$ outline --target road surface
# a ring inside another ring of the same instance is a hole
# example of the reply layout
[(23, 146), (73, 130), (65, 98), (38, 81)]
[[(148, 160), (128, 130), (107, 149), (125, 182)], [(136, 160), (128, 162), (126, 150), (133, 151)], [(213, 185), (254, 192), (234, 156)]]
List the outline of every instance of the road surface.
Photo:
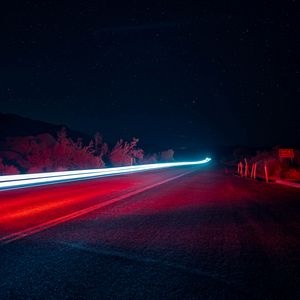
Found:
[(0, 299), (295, 299), (299, 299), (300, 275), (299, 259), (300, 247), (300, 194), (298, 189), (239, 178), (210, 167), (184, 167), (96, 179), (86, 181), (1, 192), (0, 197), (0, 260), (1, 264)]

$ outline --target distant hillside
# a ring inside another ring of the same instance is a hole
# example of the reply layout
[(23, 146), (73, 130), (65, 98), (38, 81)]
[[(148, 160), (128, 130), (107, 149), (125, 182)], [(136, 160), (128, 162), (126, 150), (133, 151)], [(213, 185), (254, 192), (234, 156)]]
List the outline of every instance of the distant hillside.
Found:
[[(228, 159), (232, 159), (234, 150), (242, 148), (244, 151), (254, 153), (258, 150), (265, 150), (267, 147), (257, 147), (235, 146), (223, 146), (200, 145), (201, 138), (192, 139), (185, 136), (179, 138), (177, 135), (171, 135), (166, 139), (158, 140), (160, 139), (155, 137), (149, 138), (149, 134), (147, 138), (139, 136), (140, 139), (139, 146), (144, 149), (146, 153), (155, 153), (172, 148), (171, 149), (175, 150), (175, 158), (178, 160), (196, 160), (207, 156), (211, 156), (216, 159), (220, 159), (224, 160)], [(62, 127), (66, 128), (69, 137), (75, 140), (78, 138), (82, 138), (84, 143), (88, 144), (92, 137), (89, 135), (78, 131), (74, 131), (64, 124), (54, 124), (42, 121), (34, 120), (14, 114), (4, 113), (0, 113), (0, 142), (8, 137), (23, 136), (33, 136), (46, 133), (50, 134), (54, 137), (56, 137), (58, 132)], [(111, 149), (117, 140), (112, 140), (109, 136), (105, 136), (105, 140), (109, 145)], [(130, 140), (131, 137), (125, 137), (125, 139)]]
[(58, 131), (63, 127), (65, 127), (69, 136), (75, 140), (80, 137), (87, 143), (92, 137), (88, 135), (77, 131), (72, 130), (67, 126), (63, 124), (53, 124), (46, 122), (31, 119), (17, 115), (8, 113), (0, 113), (0, 141), (8, 137), (21, 136), (33, 136), (39, 134), (48, 133), (56, 137)]

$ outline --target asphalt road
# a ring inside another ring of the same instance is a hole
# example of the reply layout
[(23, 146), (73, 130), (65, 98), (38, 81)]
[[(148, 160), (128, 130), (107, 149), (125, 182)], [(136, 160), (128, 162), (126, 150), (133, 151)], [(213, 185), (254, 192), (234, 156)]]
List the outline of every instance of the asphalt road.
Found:
[(220, 170), (203, 167), (185, 167), (126, 175), (72, 183), (0, 192), (0, 299), (295, 299), (300, 299), (300, 190), (293, 188), (244, 179), (225, 174)]

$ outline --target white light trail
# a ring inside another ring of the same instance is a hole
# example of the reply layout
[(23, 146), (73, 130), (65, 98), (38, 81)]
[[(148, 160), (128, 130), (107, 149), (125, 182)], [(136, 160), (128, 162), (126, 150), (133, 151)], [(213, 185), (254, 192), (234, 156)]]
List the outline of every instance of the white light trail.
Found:
[(75, 171), (52, 172), (18, 175), (14, 175), (0, 176), (0, 190), (6, 190), (12, 188), (25, 187), (29, 187), (33, 185), (40, 185), (45, 184), (56, 183), (75, 180), (86, 179), (94, 177), (98, 177), (112, 175), (123, 174), (141, 171), (151, 170), (158, 169), (174, 167), (179, 166), (198, 165), (208, 163), (212, 158), (207, 158), (201, 161), (189, 162), (164, 163), (133, 166), (119, 167), (103, 169), (94, 169)]
[(82, 170), (70, 171), (50, 172), (36, 173), (17, 175), (8, 175), (0, 176), (0, 182), (6, 181), (10, 181), (28, 179), (52, 177), (63, 176), (67, 175), (82, 174), (96, 173), (100, 171), (119, 170), (123, 170), (128, 169), (133, 167), (131, 166), (128, 166), (124, 167), (119, 167), (103, 169), (92, 169)]

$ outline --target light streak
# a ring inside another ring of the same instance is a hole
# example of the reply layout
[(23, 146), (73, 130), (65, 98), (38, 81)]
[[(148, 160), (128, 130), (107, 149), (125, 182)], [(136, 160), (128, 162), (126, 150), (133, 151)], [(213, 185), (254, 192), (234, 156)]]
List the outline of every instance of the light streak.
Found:
[(2, 237), (0, 235), (0, 244), (7, 244), (12, 242), (34, 234), (68, 221), (89, 213), (101, 208), (105, 207), (109, 205), (120, 201), (156, 187), (171, 181), (184, 176), (190, 172), (185, 172), (170, 178), (155, 183), (141, 188), (115, 197), (109, 200), (102, 202), (96, 204), (76, 211), (56, 218), (50, 220), (40, 224), (32, 226), (27, 228)]
[(83, 174), (96, 173), (102, 170), (102, 171), (113, 170), (117, 171), (118, 170), (124, 170), (132, 168), (132, 166), (126, 166), (124, 167), (118, 167), (103, 169), (91, 169), (83, 170), (67, 171), (53, 172), (33, 173), (29, 174), (13, 175), (8, 175), (0, 176), (0, 182), (27, 179), (42, 178), (49, 177), (53, 177), (69, 175), (78, 174)]
[(135, 172), (143, 171), (173, 167), (204, 164), (209, 162), (212, 158), (205, 158), (204, 160), (189, 162), (164, 163), (133, 166), (119, 167), (103, 169), (92, 169), (76, 171), (72, 171), (52, 172), (29, 174), (19, 175), (12, 175), (0, 176), (0, 191), (9, 189), (23, 187), (21, 188), (29, 187), (33, 185), (41, 185), (46, 184), (57, 183), (67, 181), (79, 180), (97, 177), (107, 176), (112, 175), (125, 174)]

